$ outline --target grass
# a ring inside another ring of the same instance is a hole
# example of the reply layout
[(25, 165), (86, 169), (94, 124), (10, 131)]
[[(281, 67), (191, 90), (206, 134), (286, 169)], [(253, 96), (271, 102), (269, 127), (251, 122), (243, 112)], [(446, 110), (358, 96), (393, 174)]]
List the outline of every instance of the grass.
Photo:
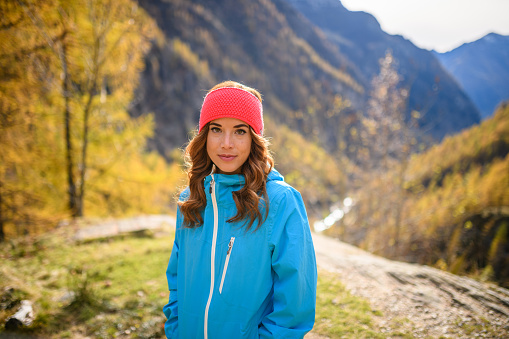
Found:
[[(130, 237), (76, 244), (63, 235), (49, 235), (30, 243), (3, 244), (0, 248), (0, 257), (2, 264), (0, 271), (0, 323), (5, 323), (6, 318), (14, 313), (22, 299), (33, 300), (36, 318), (33, 324), (22, 332), (46, 338), (164, 338), (163, 324), (165, 320), (162, 309), (168, 298), (165, 272), (173, 241), (173, 234), (157, 237)], [(383, 316), (380, 312), (372, 310), (366, 300), (351, 295), (340, 282), (337, 275), (324, 271), (319, 271), (316, 323), (313, 332), (331, 338), (382, 338), (395, 337), (395, 333), (382, 333), (376, 326), (376, 318)], [(0, 336), (4, 328), (0, 326)]]
[(380, 312), (372, 310), (369, 304), (366, 300), (351, 295), (339, 281), (335, 274), (320, 270), (318, 280), (316, 319), (313, 332), (333, 338), (385, 338), (376, 329), (373, 319), (374, 316), (381, 316)]
[(27, 298), (33, 301), (36, 318), (32, 326), (25, 331), (49, 338), (76, 338), (88, 336), (96, 338), (128, 337), (159, 338), (164, 336), (163, 325), (165, 320), (162, 309), (167, 300), (167, 288), (165, 276), (166, 266), (170, 255), (173, 237), (169, 235), (162, 237), (135, 237), (76, 245), (62, 237), (47, 238), (28, 246), (22, 252), (16, 245), (11, 248), (3, 247), (1, 251), (2, 267), (0, 271), (0, 294), (10, 305), (0, 308), (0, 322), (5, 324), (5, 319), (14, 312), (21, 299)]

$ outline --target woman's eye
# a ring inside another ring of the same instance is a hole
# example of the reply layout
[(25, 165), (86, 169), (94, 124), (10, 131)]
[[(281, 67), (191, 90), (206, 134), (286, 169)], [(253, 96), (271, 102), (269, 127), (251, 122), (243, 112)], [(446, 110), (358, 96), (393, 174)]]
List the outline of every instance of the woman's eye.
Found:
[(241, 129), (237, 130), (236, 133), (240, 135), (243, 135), (247, 132), (245, 130)]
[(215, 133), (219, 133), (221, 131), (220, 128), (216, 127), (212, 127), (211, 130), (211, 131)]

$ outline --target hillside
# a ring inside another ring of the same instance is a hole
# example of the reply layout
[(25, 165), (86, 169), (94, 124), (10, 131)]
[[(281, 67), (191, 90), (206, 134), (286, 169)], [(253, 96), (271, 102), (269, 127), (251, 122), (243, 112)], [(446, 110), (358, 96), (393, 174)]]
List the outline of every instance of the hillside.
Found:
[(132, 111), (134, 115), (149, 112), (155, 112), (156, 126), (155, 144), (163, 154), (187, 142), (187, 133), (196, 126), (203, 96), (214, 84), (229, 78), (243, 82), (259, 89), (264, 97), (265, 117), (277, 123), (282, 123), (305, 135), (308, 140), (318, 142), (328, 150), (335, 150), (338, 136), (336, 127), (342, 122), (342, 110), (353, 111), (348, 107), (336, 107), (335, 100), (337, 96), (348, 99), (353, 107), (361, 106), (365, 91), (357, 80), (358, 75), (351, 71), (337, 50), (313, 26), (306, 27), (306, 39), (298, 35), (289, 24), (290, 17), (284, 15), (269, 1), (234, 2), (226, 0), (204, 1), (153, 1), (140, 2), (146, 11), (153, 17), (164, 34), (165, 40), (156, 42), (147, 58), (147, 67), (143, 75), (137, 100)]
[[(320, 13), (329, 12), (330, 16), (320, 25), (308, 20), (284, 0), (239, 2), (229, 0), (195, 1), (174, 0), (168, 1), (152, 0), (139, 3), (155, 19), (164, 36), (153, 44), (131, 113), (136, 116), (148, 112), (155, 112), (156, 130), (153, 146), (168, 157), (169, 152), (187, 141), (187, 134), (196, 124), (203, 95), (214, 84), (226, 79), (234, 79), (258, 88), (264, 96), (266, 117), (280, 123), (305, 136), (307, 140), (318, 143), (330, 153), (336, 152), (349, 127), (356, 123), (356, 114), (363, 113), (370, 90), (370, 82), (378, 71), (378, 59), (383, 57), (387, 48), (393, 49), (400, 65), (399, 70), (407, 79), (405, 85), (410, 87), (409, 108), (424, 112), (420, 128), (429, 132), (438, 140), (445, 135), (455, 133), (479, 121), (478, 112), (462, 91), (441, 68), (438, 62), (429, 52), (418, 49), (408, 41), (385, 34), (373, 18), (346, 11), (338, 1), (332, 9), (322, 7)], [(356, 29), (343, 30), (333, 24), (356, 22)]]
[(491, 33), (476, 41), (465, 44), (451, 51), (444, 53), (436, 53), (437, 57), (443, 65), (457, 80), (462, 87), (479, 109), (483, 119), (489, 117), (501, 102), (509, 99), (509, 36), (503, 36), (495, 33)]
[(431, 265), (457, 273), (469, 273), (486, 280), (495, 280), (503, 286), (509, 286), (509, 104), (500, 107), (495, 114), (480, 125), (464, 131), (459, 135), (448, 137), (440, 144), (434, 146), (424, 153), (413, 156), (408, 163), (399, 165), (391, 172), (374, 175), (357, 194), (355, 206), (342, 223), (329, 231), (346, 241), (382, 255), (407, 261)]

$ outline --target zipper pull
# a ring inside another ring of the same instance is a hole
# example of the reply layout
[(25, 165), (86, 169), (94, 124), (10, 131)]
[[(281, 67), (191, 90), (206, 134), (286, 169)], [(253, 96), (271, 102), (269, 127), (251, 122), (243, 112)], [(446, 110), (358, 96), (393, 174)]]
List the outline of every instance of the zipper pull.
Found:
[(213, 189), (212, 187), (215, 183), (213, 174), (212, 176), (209, 189), (209, 193), (212, 194), (212, 189)]
[(236, 237), (231, 237), (230, 241), (228, 246), (227, 255), (229, 255), (233, 246), (233, 245), (235, 238)]

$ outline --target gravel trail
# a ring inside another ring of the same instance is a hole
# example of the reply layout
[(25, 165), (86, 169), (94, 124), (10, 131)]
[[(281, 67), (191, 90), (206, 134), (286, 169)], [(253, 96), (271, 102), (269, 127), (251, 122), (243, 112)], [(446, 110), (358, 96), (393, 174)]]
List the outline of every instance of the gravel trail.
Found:
[[(431, 267), (394, 261), (373, 255), (356, 247), (319, 234), (313, 234), (315, 248), (319, 269), (337, 273), (340, 280), (353, 294), (368, 299), (373, 309), (382, 311), (384, 317), (375, 317), (382, 332), (388, 332), (395, 329), (390, 327), (397, 321), (399, 332), (410, 334), (417, 338), (463, 338), (472, 337), (509, 338), (509, 290), (490, 284), (484, 284), (469, 278), (457, 276)], [(469, 326), (484, 324), (489, 324), (489, 328), (478, 326), (478, 330), (468, 333)]]

